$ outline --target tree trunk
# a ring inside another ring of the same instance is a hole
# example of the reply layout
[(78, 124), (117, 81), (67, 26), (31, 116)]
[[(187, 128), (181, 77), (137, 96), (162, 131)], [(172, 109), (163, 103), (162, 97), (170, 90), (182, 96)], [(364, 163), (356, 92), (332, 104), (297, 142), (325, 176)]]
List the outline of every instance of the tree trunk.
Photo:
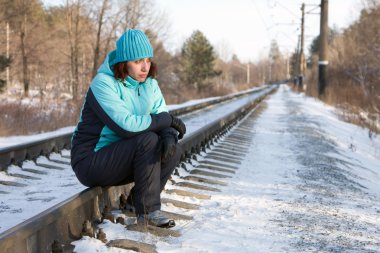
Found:
[(23, 78), (24, 90), (24, 96), (27, 97), (29, 96), (29, 84), (28, 65), (28, 61), (26, 51), (26, 23), (27, 19), (26, 18), (26, 14), (24, 14), (24, 20), (23, 18), (22, 28), (20, 34), (20, 46), (22, 57)]
[(101, 9), (99, 13), (98, 22), (98, 28), (97, 32), (96, 43), (94, 49), (94, 57), (93, 62), (92, 77), (93, 77), (96, 75), (99, 63), (100, 51), (100, 40), (103, 22), (104, 22), (103, 19), (105, 12), (107, 8), (108, 0), (103, 0), (103, 3)]
[[(76, 9), (74, 14), (74, 8), (73, 4), (69, 4), (69, 0), (66, 1), (67, 13), (66, 12), (68, 34), (70, 46), (70, 62), (71, 66), (70, 81), (70, 86), (72, 90), (72, 94), (73, 100), (78, 100), (79, 72), (79, 68), (78, 63), (79, 55), (78, 57), (79, 51), (79, 31), (80, 9), (80, 1), (78, 0), (75, 5)], [(73, 22), (75, 26), (73, 32)], [(75, 17), (75, 22), (74, 20)]]
[(73, 56), (74, 60), (74, 72), (73, 93), (73, 99), (76, 100), (78, 99), (79, 81), (79, 31), (80, 11), (80, 1), (78, 1), (76, 6), (76, 10), (75, 29), (75, 33), (74, 52)]

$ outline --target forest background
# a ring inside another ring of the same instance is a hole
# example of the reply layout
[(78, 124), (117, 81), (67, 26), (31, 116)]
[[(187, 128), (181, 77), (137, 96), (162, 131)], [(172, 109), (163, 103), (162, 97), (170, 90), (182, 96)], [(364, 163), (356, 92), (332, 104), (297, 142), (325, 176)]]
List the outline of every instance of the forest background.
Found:
[[(154, 59), (158, 66), (158, 81), (168, 104), (180, 103), (188, 100), (228, 94), (272, 82), (287, 82), (297, 75), (299, 52), (297, 47), (291, 56), (283, 55), (275, 39), (270, 43), (267, 56), (255, 62), (243, 62), (235, 55), (227, 59), (222, 49), (216, 52), (215, 48), (201, 31), (196, 30), (187, 38), (178, 52), (173, 53), (166, 50), (163, 43), (169, 34), (167, 15), (156, 8), (154, 0), (66, 0), (64, 4), (57, 6), (44, 6), (40, 0), (0, 0), (0, 136), (28, 134), (54, 130), (66, 126), (71, 126), (77, 123), (84, 96), (93, 77), (108, 52), (114, 48), (115, 41), (127, 28), (136, 28), (144, 30), (148, 35), (153, 45), (155, 54)], [(371, 132), (379, 131), (380, 81), (380, 6), (379, 0), (365, 0), (359, 19), (344, 30), (330, 29), (328, 85), (325, 94), (319, 98), (330, 104), (341, 108), (342, 116), (347, 119), (370, 128)], [(317, 97), (319, 37), (316, 37), (310, 47), (308, 56), (304, 90), (306, 94)]]

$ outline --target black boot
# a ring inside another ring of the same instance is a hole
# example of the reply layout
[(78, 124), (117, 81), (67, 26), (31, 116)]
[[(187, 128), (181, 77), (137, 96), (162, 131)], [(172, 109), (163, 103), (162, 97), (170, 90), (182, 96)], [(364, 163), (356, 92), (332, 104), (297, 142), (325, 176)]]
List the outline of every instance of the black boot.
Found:
[(158, 227), (166, 228), (170, 228), (175, 226), (175, 221), (169, 218), (160, 210), (156, 210), (148, 214), (141, 214), (137, 215), (137, 224), (142, 225), (150, 225)]
[(133, 199), (133, 188), (132, 188), (127, 198), (126, 203), (125, 209), (131, 212), (135, 213), (135, 209)]

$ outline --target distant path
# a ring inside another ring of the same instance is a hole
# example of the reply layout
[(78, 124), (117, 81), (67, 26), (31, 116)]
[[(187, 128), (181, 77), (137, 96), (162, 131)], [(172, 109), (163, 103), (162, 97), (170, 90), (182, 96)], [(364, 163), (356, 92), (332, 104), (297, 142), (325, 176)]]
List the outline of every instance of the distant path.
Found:
[(344, 123), (340, 122), (324, 112), (322, 108), (308, 108), (303, 97), (293, 93), (283, 87), (268, 100), (268, 109), (260, 116), (255, 125), (256, 132), (253, 141), (255, 147), (251, 155), (252, 171), (255, 175), (253, 184), (262, 189), (254, 195), (261, 200), (265, 200), (262, 207), (258, 202), (258, 209), (264, 208), (263, 214), (258, 219), (267, 219), (257, 228), (272, 232), (274, 249), (287, 252), (380, 252), (380, 164), (379, 160), (368, 159), (359, 147), (362, 135), (358, 134), (353, 136), (352, 145), (347, 143), (347, 132)]

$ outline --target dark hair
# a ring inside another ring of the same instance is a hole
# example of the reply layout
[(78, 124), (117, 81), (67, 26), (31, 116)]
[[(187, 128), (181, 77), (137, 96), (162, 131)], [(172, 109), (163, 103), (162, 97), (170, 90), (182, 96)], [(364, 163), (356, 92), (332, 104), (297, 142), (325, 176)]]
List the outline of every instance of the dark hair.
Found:
[[(127, 62), (118, 62), (120, 63), (116, 63), (113, 67), (114, 72), (114, 76), (115, 78), (123, 81), (124, 80), (125, 80), (128, 74), (127, 66)], [(157, 74), (157, 68), (156, 64), (152, 61), (151, 60), (151, 65), (148, 73), (148, 77), (150, 77), (155, 78)]]

